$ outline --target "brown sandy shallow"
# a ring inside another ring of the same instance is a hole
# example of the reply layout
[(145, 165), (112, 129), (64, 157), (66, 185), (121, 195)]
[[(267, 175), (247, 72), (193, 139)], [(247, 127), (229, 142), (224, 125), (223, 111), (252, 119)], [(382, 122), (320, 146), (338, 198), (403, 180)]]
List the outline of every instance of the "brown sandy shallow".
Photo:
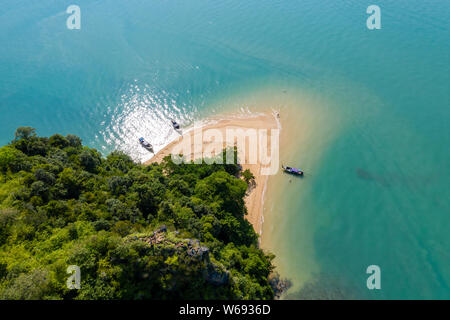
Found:
[[(155, 162), (160, 162), (164, 158), (171, 155), (173, 153), (178, 154), (182, 143), (189, 144), (189, 138), (192, 150), (190, 155), (191, 159), (198, 159), (202, 157), (202, 153), (197, 150), (205, 149), (213, 143), (213, 138), (210, 142), (206, 139), (196, 139), (195, 135), (198, 134), (200, 128), (203, 133), (207, 130), (213, 129), (220, 131), (225, 140), (227, 129), (241, 129), (245, 130), (252, 129), (265, 129), (269, 130), (274, 129), (280, 129), (276, 115), (270, 111), (255, 114), (224, 115), (220, 118), (210, 118), (201, 125), (195, 125), (195, 127), (188, 128), (180, 136), (177, 140), (171, 142), (154, 156), (143, 164), (148, 165)], [(255, 184), (249, 188), (245, 201), (248, 213), (246, 217), (248, 221), (252, 224), (254, 229), (258, 234), (262, 234), (264, 194), (269, 176), (261, 174), (262, 164), (258, 161), (254, 164), (249, 164), (249, 151), (247, 147), (244, 157), (240, 157), (243, 170), (249, 169), (255, 177)], [(234, 142), (224, 140), (223, 147), (234, 145)], [(270, 138), (267, 145), (270, 149)], [(245, 157), (245, 161), (241, 160)]]

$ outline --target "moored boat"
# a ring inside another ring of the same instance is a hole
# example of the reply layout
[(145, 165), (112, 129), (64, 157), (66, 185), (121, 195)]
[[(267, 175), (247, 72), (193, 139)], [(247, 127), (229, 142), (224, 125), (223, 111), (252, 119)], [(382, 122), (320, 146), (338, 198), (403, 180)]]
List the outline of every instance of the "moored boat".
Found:
[(142, 137), (138, 139), (140, 140), (139, 141), (142, 146), (146, 149), (151, 152), (153, 152), (153, 146)]
[(303, 170), (287, 166), (282, 165), (282, 169), (286, 172), (291, 174), (303, 176), (304, 174)]
[(171, 121), (174, 128), (174, 129), (179, 130), (180, 129), (180, 125), (174, 120), (172, 119)]

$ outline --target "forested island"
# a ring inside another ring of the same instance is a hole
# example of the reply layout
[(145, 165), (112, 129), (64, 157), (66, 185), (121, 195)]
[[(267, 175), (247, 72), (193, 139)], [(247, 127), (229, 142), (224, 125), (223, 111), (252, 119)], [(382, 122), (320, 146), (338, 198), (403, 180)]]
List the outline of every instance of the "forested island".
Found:
[[(64, 136), (56, 134), (48, 138), (37, 136), (34, 128), (22, 127), (17, 129), (14, 141), (0, 149), (0, 299), (273, 299), (278, 277), (274, 276), (273, 255), (262, 251), (258, 246), (258, 236), (245, 218), (246, 210), (244, 199), (248, 185), (244, 179), (239, 178), (241, 167), (237, 164), (174, 164), (168, 156), (162, 162), (146, 166), (134, 162), (124, 153), (115, 150), (105, 158), (96, 150), (82, 145), (81, 139), (73, 135)], [(80, 266), (81, 274), (81, 289), (69, 289), (66, 284), (68, 265)]]

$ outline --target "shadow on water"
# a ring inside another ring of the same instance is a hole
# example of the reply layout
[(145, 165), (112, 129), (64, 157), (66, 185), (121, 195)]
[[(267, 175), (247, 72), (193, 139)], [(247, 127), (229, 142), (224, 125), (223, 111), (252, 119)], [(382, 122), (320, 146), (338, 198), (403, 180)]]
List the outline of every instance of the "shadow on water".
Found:
[(289, 179), (290, 180), (288, 180), (290, 184), (292, 182), (292, 178), (297, 179), (303, 179), (304, 177), (304, 175), (297, 175), (288, 173), (283, 171), (283, 174), (287, 175)]
[(283, 299), (288, 300), (348, 300), (361, 299), (362, 295), (356, 288), (353, 288), (343, 281), (325, 274), (321, 274), (314, 279), (302, 286), (298, 291), (292, 292), (287, 292)]
[(364, 169), (360, 168), (356, 168), (355, 172), (358, 178), (362, 180), (377, 182), (378, 183), (385, 187), (390, 187), (394, 185), (404, 185), (410, 187), (414, 187), (418, 185), (426, 185), (434, 182), (438, 178), (438, 174), (424, 175), (425, 174), (410, 176), (405, 176), (400, 174), (390, 173), (387, 172), (382, 175), (370, 172)]
[(357, 168), (356, 171), (357, 177), (363, 180), (372, 181), (373, 181), (377, 182), (386, 187), (390, 186), (391, 185), (388, 181), (384, 176), (377, 175), (367, 171), (361, 168)]

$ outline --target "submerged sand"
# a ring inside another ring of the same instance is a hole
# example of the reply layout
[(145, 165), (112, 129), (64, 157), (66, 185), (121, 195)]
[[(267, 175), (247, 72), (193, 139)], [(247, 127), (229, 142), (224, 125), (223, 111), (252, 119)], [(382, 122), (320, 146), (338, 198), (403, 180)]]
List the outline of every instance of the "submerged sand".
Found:
[[(204, 121), (202, 125), (186, 129), (184, 133), (180, 133), (180, 137), (174, 141), (170, 142), (167, 146), (162, 149), (152, 158), (144, 163), (147, 165), (155, 162), (159, 162), (173, 153), (178, 154), (182, 144), (187, 143), (191, 145), (191, 150), (190, 158), (195, 159), (202, 158), (202, 153), (197, 150), (204, 150), (212, 143), (206, 139), (196, 139), (194, 135), (201, 129), (202, 133), (208, 130), (219, 130), (225, 139), (227, 129), (241, 129), (245, 130), (252, 129), (266, 129), (269, 131), (272, 129), (280, 129), (276, 113), (268, 111), (255, 114), (239, 114), (223, 115), (219, 118), (211, 118)], [(243, 170), (249, 169), (255, 177), (255, 183), (250, 186), (245, 197), (245, 201), (248, 213), (245, 218), (252, 224), (254, 229), (258, 234), (262, 234), (264, 195), (269, 175), (263, 175), (261, 171), (263, 166), (258, 158), (255, 164), (249, 164), (249, 150), (247, 147), (244, 158), (238, 154)], [(225, 140), (223, 144), (224, 148), (235, 143)], [(267, 145), (270, 151), (270, 138)]]

